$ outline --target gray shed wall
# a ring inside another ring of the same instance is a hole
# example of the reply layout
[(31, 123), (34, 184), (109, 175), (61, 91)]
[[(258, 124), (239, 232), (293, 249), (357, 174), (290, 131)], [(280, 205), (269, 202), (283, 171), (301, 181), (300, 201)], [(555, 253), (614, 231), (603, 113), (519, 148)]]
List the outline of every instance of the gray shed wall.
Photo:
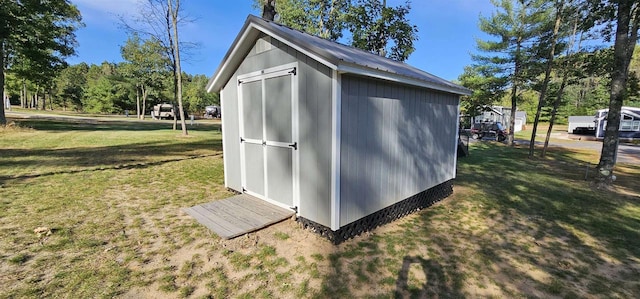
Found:
[[(330, 193), (331, 187), (331, 105), (332, 85), (331, 70), (323, 65), (273, 38), (268, 38), (256, 43), (221, 92), (223, 127), (223, 137), (226, 183), (228, 187), (238, 191), (242, 190), (241, 177), (237, 84), (237, 76), (298, 61), (299, 119), (299, 132), (298, 149), (300, 156), (300, 216), (330, 227), (331, 211)], [(271, 49), (265, 51), (265, 42), (271, 44)]]
[(444, 182), (455, 178), (456, 144), (459, 96), (426, 89), (412, 87), (366, 78), (345, 75), (342, 79), (341, 138), (340, 185), (340, 227)]

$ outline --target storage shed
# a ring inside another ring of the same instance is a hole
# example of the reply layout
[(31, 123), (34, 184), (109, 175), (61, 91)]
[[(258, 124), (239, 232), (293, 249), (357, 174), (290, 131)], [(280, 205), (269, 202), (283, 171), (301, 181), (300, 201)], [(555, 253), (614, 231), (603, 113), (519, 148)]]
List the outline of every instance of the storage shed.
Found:
[(225, 183), (226, 187), (261, 199), (277, 206), (294, 209), (299, 220), (337, 242), (426, 206), (450, 194), (452, 189), (450, 182), (456, 175), (456, 154), (460, 95), (470, 95), (469, 90), (406, 64), (323, 39), (250, 15), (207, 86), (209, 92), (219, 92), (221, 101)]

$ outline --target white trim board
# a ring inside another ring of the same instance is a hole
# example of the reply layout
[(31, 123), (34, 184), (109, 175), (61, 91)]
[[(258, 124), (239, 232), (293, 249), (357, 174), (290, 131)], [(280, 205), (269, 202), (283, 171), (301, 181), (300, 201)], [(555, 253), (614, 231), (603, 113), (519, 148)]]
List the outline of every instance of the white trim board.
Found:
[(340, 210), (341, 200), (340, 195), (341, 189), (340, 182), (341, 174), (340, 170), (341, 140), (341, 103), (342, 105), (341, 92), (342, 88), (341, 75), (339, 72), (334, 70), (332, 78), (332, 141), (331, 172), (331, 228), (334, 232), (340, 228)]

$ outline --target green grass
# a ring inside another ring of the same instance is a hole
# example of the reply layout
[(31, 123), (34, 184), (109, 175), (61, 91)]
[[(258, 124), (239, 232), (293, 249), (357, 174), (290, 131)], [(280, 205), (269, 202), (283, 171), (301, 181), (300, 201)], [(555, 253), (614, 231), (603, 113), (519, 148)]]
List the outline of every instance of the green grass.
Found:
[[(218, 125), (195, 126), (186, 139), (163, 122), (20, 120), (17, 125), (0, 130), (0, 277), (0, 298), (82, 297), (280, 298), (284, 297), (307, 298), (414, 298), (438, 296), (442, 298), (585, 297), (632, 298), (640, 292), (640, 180), (640, 165), (618, 165), (616, 190), (594, 190), (584, 178), (585, 168), (597, 160), (597, 152), (550, 149), (547, 159), (527, 159), (527, 148), (511, 148), (491, 141), (471, 144), (471, 156), (460, 159), (453, 195), (442, 202), (337, 246), (287, 222), (229, 241), (222, 241), (179, 209), (232, 195), (224, 189), (221, 138)], [(33, 232), (36, 227), (48, 227), (52, 234), (39, 236)]]

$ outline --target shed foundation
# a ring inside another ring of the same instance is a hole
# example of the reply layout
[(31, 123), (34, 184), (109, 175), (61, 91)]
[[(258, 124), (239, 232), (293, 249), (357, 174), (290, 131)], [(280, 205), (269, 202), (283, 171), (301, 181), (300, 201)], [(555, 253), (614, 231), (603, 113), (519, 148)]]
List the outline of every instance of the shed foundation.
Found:
[(330, 228), (299, 216), (297, 221), (301, 223), (303, 227), (317, 233), (326, 238), (334, 244), (339, 244), (347, 240), (378, 227), (396, 220), (425, 208), (450, 196), (453, 192), (452, 180), (451, 180), (414, 195), (408, 198), (390, 206), (346, 225), (334, 232)]

